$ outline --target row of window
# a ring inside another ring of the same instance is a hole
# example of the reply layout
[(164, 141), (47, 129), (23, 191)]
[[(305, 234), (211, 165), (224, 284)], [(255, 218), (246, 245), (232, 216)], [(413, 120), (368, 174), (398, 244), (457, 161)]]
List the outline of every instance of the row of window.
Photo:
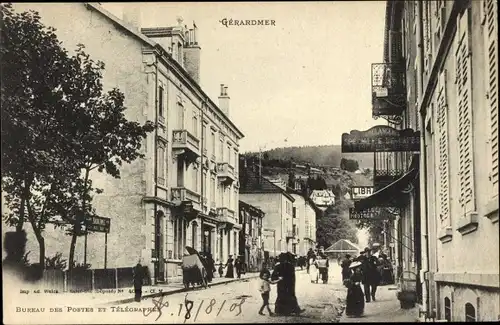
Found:
[[(211, 155), (220, 159), (220, 162), (228, 161), (230, 165), (235, 167), (237, 171), (238, 157), (238, 152), (235, 147), (234, 150), (229, 142), (224, 144), (222, 135), (220, 138), (219, 153), (217, 150), (216, 131), (212, 130), (210, 138), (208, 138), (207, 129), (207, 124), (203, 123), (202, 130), (202, 147)], [(199, 138), (199, 132), (200, 122), (195, 111), (192, 111), (191, 124), (189, 129), (186, 124), (186, 111), (184, 106), (181, 101), (177, 101), (177, 128), (182, 129), (188, 129), (194, 137)], [(164, 105), (165, 101), (164, 89), (161, 85), (159, 88), (159, 116), (161, 117), (161, 121), (164, 121), (165, 115), (165, 109)]]

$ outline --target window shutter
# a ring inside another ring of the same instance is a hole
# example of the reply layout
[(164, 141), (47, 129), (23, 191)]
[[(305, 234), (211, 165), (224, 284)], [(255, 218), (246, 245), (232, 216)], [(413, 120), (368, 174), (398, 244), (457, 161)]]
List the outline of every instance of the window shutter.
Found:
[(435, 48), (438, 49), (438, 45), (441, 40), (444, 28), (445, 28), (446, 18), (445, 13), (446, 15), (446, 1), (442, 0), (437, 0), (439, 1), (435, 1), (435, 24), (436, 22), (435, 30), (435, 34), (436, 44)]
[(455, 55), (456, 61), (456, 82), (458, 109), (458, 139), (459, 161), (459, 186), (460, 184), (459, 198), (464, 214), (475, 211), (475, 203), (473, 163), (473, 149), (472, 116), (471, 65), (471, 43), (469, 29), (469, 8), (459, 19), (457, 32), (458, 42)]
[(448, 133), (448, 109), (446, 87), (446, 70), (442, 72), (439, 81), (439, 87), (437, 99), (437, 111), (436, 118), (438, 143), (439, 175), (439, 212), (441, 220), (443, 226), (449, 226), (449, 210), (450, 206), (449, 191), (449, 156)]
[(498, 183), (498, 45), (497, 34), (498, 30), (497, 1), (493, 0), (486, 0), (484, 3), (485, 7), (484, 7), (486, 22), (485, 38), (486, 40), (486, 72), (487, 101), (490, 117), (490, 139), (491, 165), (490, 178), (495, 189), (497, 189)]

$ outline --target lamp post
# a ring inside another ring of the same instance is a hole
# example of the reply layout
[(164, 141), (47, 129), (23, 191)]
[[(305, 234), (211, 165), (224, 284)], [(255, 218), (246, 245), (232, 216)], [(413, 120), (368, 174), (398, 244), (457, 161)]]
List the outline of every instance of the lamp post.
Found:
[(274, 249), (274, 257), (276, 257), (276, 235), (275, 237), (276, 230), (274, 229), (264, 229), (264, 231), (271, 232), (273, 233), (273, 237)]

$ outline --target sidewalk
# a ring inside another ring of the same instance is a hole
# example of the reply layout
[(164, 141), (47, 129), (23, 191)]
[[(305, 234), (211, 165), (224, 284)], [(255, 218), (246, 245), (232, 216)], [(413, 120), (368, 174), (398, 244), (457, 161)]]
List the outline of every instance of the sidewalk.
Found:
[[(142, 299), (152, 298), (174, 294), (193, 290), (193, 288), (185, 289), (183, 283), (179, 281), (175, 281), (168, 284), (164, 284), (153, 286), (149, 286), (143, 287), (143, 292)], [(134, 302), (134, 298), (133, 287), (129, 288), (123, 288), (121, 293), (114, 293), (113, 296), (104, 294), (94, 293), (92, 299), (95, 304), (104, 305), (111, 305), (124, 304)], [(257, 278), (259, 277), (260, 272), (248, 272), (239, 279), (235, 278), (215, 277), (209, 285), (209, 288), (215, 286)], [(301, 271), (300, 267), (296, 267), (296, 271)]]
[(399, 301), (396, 296), (396, 286), (392, 285), (388, 285), (386, 286), (378, 287), (377, 292), (377, 299), (375, 302), (365, 303), (364, 315), (359, 318), (354, 318), (348, 317), (344, 314), (340, 320), (341, 323), (353, 323), (376, 322), (417, 322), (418, 316), (418, 312), (417, 308), (409, 309), (401, 309)]

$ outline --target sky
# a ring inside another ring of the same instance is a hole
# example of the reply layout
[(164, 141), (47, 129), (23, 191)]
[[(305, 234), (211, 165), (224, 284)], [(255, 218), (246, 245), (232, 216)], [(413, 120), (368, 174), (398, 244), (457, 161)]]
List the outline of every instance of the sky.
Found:
[[(141, 27), (167, 27), (177, 25), (177, 18), (181, 17), (189, 28), (194, 20), (198, 28), (197, 38), (201, 47), (200, 84), (209, 97), (217, 104), (221, 84), (227, 84), (230, 98), (230, 118), (245, 136), (240, 142), (240, 152), (263, 150), (285, 146), (327, 145), (340, 144), (341, 134), (355, 129), (364, 130), (383, 122), (373, 120), (371, 114), (371, 63), (382, 63), (385, 9), (385, 1), (334, 2), (244, 3), (140, 3)], [(275, 20), (275, 26), (224, 26), (220, 21), (225, 18), (236, 20), (253, 20), (264, 19)], [(124, 3), (101, 3), (104, 7), (117, 16), (122, 17)]]

